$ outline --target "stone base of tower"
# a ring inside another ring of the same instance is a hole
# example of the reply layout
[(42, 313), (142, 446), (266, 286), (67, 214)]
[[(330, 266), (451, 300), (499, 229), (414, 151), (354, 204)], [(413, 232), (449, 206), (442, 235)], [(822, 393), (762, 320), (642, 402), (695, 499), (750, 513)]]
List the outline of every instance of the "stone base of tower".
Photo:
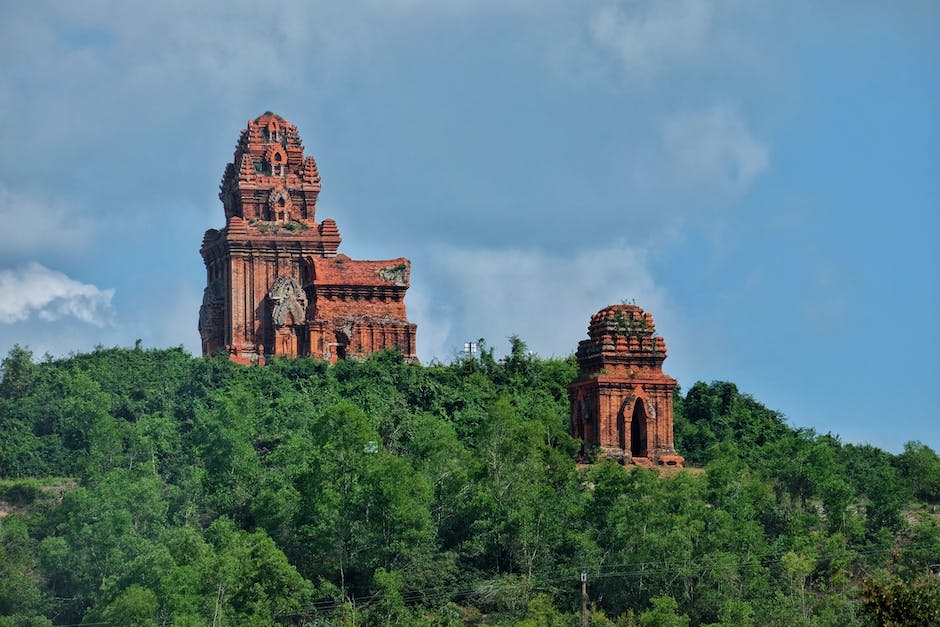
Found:
[(672, 454), (665, 454), (658, 457), (656, 461), (658, 465), (673, 466), (678, 467), (682, 467), (684, 462), (684, 457), (674, 453)]
[(266, 361), (263, 344), (256, 347), (246, 347), (240, 348), (232, 346), (227, 347), (230, 361), (243, 365), (264, 365)]
[(650, 456), (634, 456), (618, 447), (605, 447), (601, 446), (596, 449), (596, 457), (603, 459), (610, 459), (625, 465), (636, 465), (646, 467), (665, 466), (678, 467), (682, 467), (684, 462), (684, 458), (673, 451), (665, 451), (654, 453)]

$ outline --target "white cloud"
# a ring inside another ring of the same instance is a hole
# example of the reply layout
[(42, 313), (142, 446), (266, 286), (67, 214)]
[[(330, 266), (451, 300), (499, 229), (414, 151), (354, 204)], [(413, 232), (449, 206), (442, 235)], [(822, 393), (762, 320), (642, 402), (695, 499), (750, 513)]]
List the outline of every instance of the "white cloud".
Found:
[[(113, 3), (92, 0), (81, 5), (58, 4), (11, 13), (9, 26), (0, 25), (0, 33), (8, 34), (14, 50), (27, 50), (30, 37), (41, 39), (46, 45), (22, 59), (32, 68), (59, 75), (75, 70), (83, 78), (90, 75), (105, 79), (96, 86), (123, 94), (151, 93), (156, 86), (171, 84), (178, 88), (224, 89), (230, 98), (266, 88), (291, 86), (304, 79), (330, 72), (335, 61), (364, 58), (387, 37), (390, 30), (404, 31), (412, 21), (442, 4), (423, 0), (391, 3), (357, 0), (340, 4), (291, 0), (278, 4), (278, 11), (263, 3), (208, 0), (195, 5), (187, 0), (167, 0), (161, 3), (129, 2), (116, 7)], [(452, 9), (461, 12), (474, 6), (469, 0)], [(437, 10), (446, 17), (453, 11)], [(63, 25), (66, 38), (58, 36)]]
[[(790, 7), (782, 11), (766, 3), (743, 0), (674, 0), (667, 2), (652, 0), (592, 0), (592, 11), (586, 19), (586, 32), (581, 45), (602, 65), (615, 67), (630, 79), (650, 81), (685, 72), (686, 93), (694, 92), (706, 83), (720, 83), (729, 75), (744, 71), (750, 75), (759, 75), (766, 83), (768, 76), (769, 64), (773, 65), (774, 38), (767, 34), (784, 31), (810, 16), (796, 17), (803, 9)], [(704, 78), (704, 82), (696, 85), (689, 84)]]
[(678, 180), (683, 180), (693, 188), (730, 193), (742, 193), (748, 188), (756, 177), (766, 170), (770, 162), (770, 151), (768, 145), (756, 137), (733, 107), (722, 105), (699, 111), (680, 112), (667, 118), (662, 125), (662, 140), (669, 166)]
[[(450, 353), (433, 355), (445, 360), (465, 341), (483, 337), (500, 352), (505, 348), (506, 338), (513, 334), (519, 335), (534, 351), (543, 356), (571, 354), (585, 337), (590, 315), (607, 305), (631, 299), (650, 311), (664, 313), (667, 308), (664, 290), (657, 286), (647, 266), (646, 253), (641, 249), (618, 245), (570, 254), (551, 254), (537, 251), (440, 248), (432, 253), (433, 273), (438, 275), (435, 284), (448, 286), (447, 307), (439, 307), (436, 316), (446, 316)], [(421, 345), (425, 338), (419, 325), (419, 352), (426, 357), (427, 353)], [(432, 350), (444, 350), (446, 344), (436, 337)]]
[(34, 315), (46, 321), (51, 321), (66, 317), (73, 317), (83, 322), (101, 327), (112, 322), (114, 314), (112, 302), (114, 289), (100, 289), (94, 285), (81, 283), (60, 272), (47, 268), (36, 262), (31, 262), (17, 269), (0, 271), (0, 323), (12, 323), (25, 320)]
[(594, 43), (599, 47), (613, 52), (627, 73), (640, 77), (653, 77), (674, 65), (697, 60), (708, 43), (713, 25), (713, 4), (705, 0), (686, 0), (681, 2), (671, 2), (631, 3), (628, 8), (621, 5), (606, 5), (597, 10), (589, 20), (589, 31)]

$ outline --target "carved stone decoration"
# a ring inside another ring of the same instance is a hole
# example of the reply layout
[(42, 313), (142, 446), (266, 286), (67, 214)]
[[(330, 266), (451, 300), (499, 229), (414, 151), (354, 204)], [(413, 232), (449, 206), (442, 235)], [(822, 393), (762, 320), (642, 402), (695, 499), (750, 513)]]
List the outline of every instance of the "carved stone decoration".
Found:
[(285, 223), (291, 221), (291, 199), (287, 190), (282, 187), (277, 187), (271, 191), (268, 199), (269, 215), (272, 220)]
[(265, 159), (270, 169), (271, 175), (279, 177), (284, 175), (287, 162), (287, 156), (285, 151), (281, 145), (272, 142), (269, 146), (265, 154)]
[(222, 344), (224, 309), (224, 287), (221, 281), (216, 280), (211, 282), (204, 290), (204, 297), (199, 312), (198, 329), (204, 345), (205, 352), (210, 352)]
[(275, 327), (279, 328), (285, 325), (288, 313), (292, 316), (294, 325), (301, 325), (306, 322), (305, 315), (307, 304), (306, 294), (301, 286), (292, 276), (281, 276), (275, 282), (267, 295), (273, 304), (272, 317)]
[(383, 281), (389, 282), (399, 286), (407, 286), (408, 283), (407, 268), (404, 263), (399, 265), (385, 268), (378, 269), (377, 272)]

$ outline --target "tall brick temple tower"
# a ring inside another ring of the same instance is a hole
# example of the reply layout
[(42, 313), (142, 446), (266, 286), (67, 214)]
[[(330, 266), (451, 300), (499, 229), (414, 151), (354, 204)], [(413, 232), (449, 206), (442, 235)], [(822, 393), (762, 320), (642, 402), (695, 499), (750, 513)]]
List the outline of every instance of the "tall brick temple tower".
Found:
[(334, 219), (316, 220), (316, 202), (322, 186), (314, 157), (305, 155), (296, 127), (277, 115), (268, 112), (248, 122), (236, 146), (234, 159), (225, 169), (219, 195), (225, 210), (226, 226), (222, 230), (210, 229), (205, 233), (200, 252), (207, 268), (207, 283), (198, 323), (204, 355), (224, 349), (233, 361), (247, 364), (262, 363), (271, 356), (310, 356), (331, 362), (344, 358), (357, 358), (385, 348), (396, 348), (408, 359), (415, 359), (416, 325), (407, 320), (404, 298), (410, 281), (410, 262), (404, 258), (382, 261), (358, 261), (337, 253), (341, 238)]
[(675, 452), (673, 437), (673, 393), (677, 381), (663, 373), (662, 364), (666, 356), (666, 346), (662, 337), (655, 336), (653, 316), (634, 305), (611, 305), (593, 315), (588, 330), (589, 339), (580, 342), (576, 355), (579, 366), (579, 378), (568, 386), (570, 405), (570, 427), (572, 436), (582, 440), (582, 457), (588, 450), (597, 450), (599, 454), (626, 463), (681, 466), (684, 459)]

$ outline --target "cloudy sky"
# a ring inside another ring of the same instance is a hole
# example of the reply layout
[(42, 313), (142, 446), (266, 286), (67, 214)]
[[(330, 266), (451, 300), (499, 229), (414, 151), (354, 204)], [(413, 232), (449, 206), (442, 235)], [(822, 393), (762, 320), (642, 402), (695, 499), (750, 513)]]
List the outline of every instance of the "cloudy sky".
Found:
[(355, 258), (412, 258), (414, 280), (406, 302), (418, 329), (421, 360), (450, 360), (465, 340), (483, 337), (501, 353), (516, 333), (539, 355), (568, 355), (585, 335), (590, 314), (608, 304), (631, 299), (653, 313), (670, 349), (665, 367), (686, 389), (697, 380), (731, 380), (795, 424), (895, 450), (914, 438), (940, 450), (940, 426), (935, 391), (940, 333), (940, 3), (926, 1), (817, 3), (691, 0), (668, 2), (608, 0), (349, 0), (342, 2), (86, 2), (6, 3), (0, 34), (0, 350), (26, 344), (38, 356), (116, 345), (178, 346), (198, 353), (197, 312), (206, 278), (198, 251), (204, 229), (224, 226), (217, 185), (245, 121), (271, 109), (294, 123), (323, 177), (317, 218), (334, 217), (345, 240), (340, 250)]

